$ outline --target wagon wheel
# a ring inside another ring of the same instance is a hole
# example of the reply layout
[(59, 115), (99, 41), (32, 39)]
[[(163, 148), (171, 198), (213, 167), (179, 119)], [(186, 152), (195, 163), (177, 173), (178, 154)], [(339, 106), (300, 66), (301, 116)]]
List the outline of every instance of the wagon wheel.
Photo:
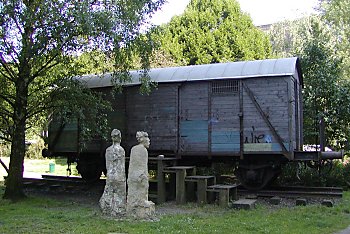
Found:
[(260, 190), (262, 189), (272, 182), (277, 178), (281, 171), (280, 168), (265, 167), (253, 169), (249, 169), (244, 167), (238, 167), (235, 172), (236, 175), (240, 182), (246, 189), (254, 191)]
[(77, 163), (77, 169), (79, 173), (86, 182), (93, 182), (97, 181), (100, 177), (102, 173), (102, 167), (100, 166), (100, 162), (94, 157), (90, 157), (82, 155), (79, 157), (79, 161)]

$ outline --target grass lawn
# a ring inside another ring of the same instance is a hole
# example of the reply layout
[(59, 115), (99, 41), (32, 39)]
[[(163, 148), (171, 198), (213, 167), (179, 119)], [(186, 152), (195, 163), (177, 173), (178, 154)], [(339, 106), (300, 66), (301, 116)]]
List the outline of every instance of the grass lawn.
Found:
[[(62, 158), (58, 158), (54, 159), (25, 159), (24, 164), (24, 168), (25, 174), (28, 173), (28, 174), (33, 173), (43, 174), (62, 175), (67, 175), (67, 166), (66, 159)], [(0, 181), (4, 179), (2, 178), (7, 175), (7, 174), (4, 168), (3, 168), (0, 163)], [(76, 164), (72, 164), (71, 168), (72, 172), (72, 175), (78, 175), (78, 173), (76, 169)], [(49, 166), (50, 162), (55, 164), (55, 169), (53, 173), (49, 173)], [(9, 157), (1, 157), (1, 159), (8, 167), (9, 165)]]
[[(272, 209), (263, 205), (258, 205), (256, 209), (248, 211), (242, 210), (222, 209), (215, 205), (207, 205), (202, 207), (192, 204), (176, 207), (183, 211), (177, 214), (168, 214), (159, 216), (160, 222), (149, 222), (119, 221), (107, 218), (102, 216), (97, 204), (91, 204), (70, 198), (62, 199), (44, 197), (43, 195), (30, 195), (28, 199), (15, 203), (1, 199), (4, 192), (4, 184), (1, 180), (5, 170), (0, 167), (0, 222), (0, 233), (279, 233), (334, 233), (343, 229), (350, 225), (350, 192), (345, 192), (343, 201), (330, 208), (318, 205), (311, 205), (303, 207), (282, 208)], [(25, 163), (25, 170), (42, 173), (48, 173), (50, 160), (31, 160)], [(66, 167), (56, 162), (56, 172), (65, 174)], [(156, 209), (162, 209), (157, 205)]]
[[(103, 217), (97, 205), (82, 203), (69, 199), (63, 200), (38, 196), (32, 196), (22, 202), (12, 203), (6, 200), (0, 199), (0, 233), (279, 233), (333, 233), (343, 229), (350, 225), (350, 192), (346, 192), (343, 201), (332, 208), (313, 205), (300, 207), (273, 209), (260, 205), (256, 209), (248, 211), (242, 210), (222, 209), (214, 205), (207, 205), (203, 207), (197, 207), (194, 203), (179, 207), (188, 213), (162, 215), (159, 222), (149, 222), (119, 221)], [(0, 184), (0, 197), (2, 196), (4, 189), (3, 184)]]

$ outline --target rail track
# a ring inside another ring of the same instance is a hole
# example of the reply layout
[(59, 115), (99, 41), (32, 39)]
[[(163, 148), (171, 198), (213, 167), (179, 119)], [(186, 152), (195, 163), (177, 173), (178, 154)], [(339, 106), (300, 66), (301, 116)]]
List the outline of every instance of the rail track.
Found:
[[(270, 187), (262, 190), (256, 191), (249, 191), (240, 186), (238, 189), (238, 195), (243, 196), (252, 195), (258, 197), (272, 197), (276, 196), (288, 198), (308, 197), (331, 198), (342, 198), (343, 194), (343, 189), (339, 187), (317, 187), (295, 186), (282, 186), (278, 187)], [(80, 189), (87, 190), (91, 188), (97, 188), (102, 190), (105, 184), (105, 180), (101, 179), (92, 184), (85, 181), (80, 177), (55, 176), (51, 175), (42, 175), (42, 178), (24, 178), (24, 187), (44, 188), (48, 188), (50, 190), (56, 190), (60, 189), (67, 190), (73, 190), (75, 189), (82, 190)]]
[(72, 190), (76, 189), (80, 190), (81, 189), (86, 190), (93, 187), (95, 188), (99, 188), (103, 189), (105, 182), (105, 180), (101, 179), (100, 180), (95, 182), (96, 183), (89, 183), (85, 181), (80, 177), (69, 176), (67, 176), (42, 175), (42, 178), (23, 178), (23, 183), (24, 187), (29, 188), (38, 188), (38, 189), (42, 188), (42, 189), (46, 188), (50, 190)]
[(272, 187), (268, 188), (258, 191), (254, 191), (254, 192), (241, 188), (238, 189), (238, 193), (242, 195), (246, 195), (249, 194), (258, 196), (263, 197), (272, 197), (276, 196), (292, 198), (299, 197), (311, 197), (334, 198), (342, 198), (343, 194), (343, 189), (339, 187), (316, 187), (296, 186), (283, 186), (279, 187)]

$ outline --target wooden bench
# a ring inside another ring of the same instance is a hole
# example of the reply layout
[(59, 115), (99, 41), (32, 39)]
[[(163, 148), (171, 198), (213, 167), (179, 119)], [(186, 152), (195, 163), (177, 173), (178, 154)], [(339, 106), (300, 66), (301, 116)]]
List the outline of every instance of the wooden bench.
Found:
[(218, 184), (216, 185), (208, 186), (207, 191), (208, 192), (212, 192), (219, 193), (219, 205), (222, 207), (228, 207), (229, 205), (230, 200), (236, 200), (238, 199), (237, 192), (237, 187), (240, 185), (236, 184), (226, 185), (222, 184)]
[(173, 166), (171, 167), (165, 167), (163, 170), (163, 174), (166, 173), (174, 173), (176, 176), (176, 192), (175, 190), (176, 196), (176, 203), (178, 204), (182, 204), (186, 203), (186, 192), (185, 179), (188, 173), (190, 175), (195, 175), (196, 171), (196, 167), (194, 166)]
[[(185, 181), (185, 182), (196, 183), (197, 183), (197, 202), (201, 204), (206, 204), (207, 202), (207, 186), (209, 185), (213, 185), (216, 183), (216, 179), (215, 176), (209, 176), (195, 175), (193, 176), (186, 176)], [(193, 193), (194, 195), (194, 189), (188, 189), (190, 193)]]

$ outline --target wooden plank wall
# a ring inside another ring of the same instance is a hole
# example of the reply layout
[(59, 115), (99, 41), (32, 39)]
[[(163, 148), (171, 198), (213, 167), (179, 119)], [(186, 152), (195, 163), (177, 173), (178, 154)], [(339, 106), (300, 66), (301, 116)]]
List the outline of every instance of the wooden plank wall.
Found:
[(239, 152), (240, 148), (240, 135), (239, 108), (239, 92), (235, 93), (225, 94), (212, 94), (211, 101), (211, 117), (210, 121), (211, 125), (211, 152), (215, 153), (226, 152)]
[[(128, 87), (125, 96), (125, 106), (123, 110), (123, 98), (115, 103), (115, 108), (125, 114), (126, 126), (123, 141), (127, 142), (126, 149), (130, 148), (137, 143), (135, 137), (136, 131), (145, 131), (149, 133), (151, 141), (150, 151), (171, 151), (175, 153), (192, 155), (208, 154), (213, 153), (217, 155), (221, 153), (239, 153), (240, 147), (239, 98), (239, 93), (224, 95), (216, 95), (212, 93), (210, 81), (196, 82), (159, 84), (158, 88), (148, 95), (139, 95), (139, 87)], [(293, 99), (295, 94), (294, 90), (287, 90), (292, 87), (290, 77), (263, 77), (242, 80), (246, 86), (251, 90), (260, 106), (277, 132), (283, 140), (285, 147), (289, 149), (290, 134), (293, 139), (293, 148), (295, 144), (297, 116), (293, 111), (293, 120), (289, 121), (289, 110), (296, 111), (296, 106), (288, 106), (288, 102)], [(244, 152), (272, 151), (277, 152), (283, 151), (281, 147), (249, 96), (244, 90), (243, 93)], [(120, 114), (115, 114), (110, 121), (115, 124), (113, 118), (121, 118)], [(293, 134), (289, 133), (292, 128)], [(287, 96), (293, 94), (292, 98)]]
[(208, 114), (208, 98), (209, 98), (208, 94), (209, 82), (189, 82), (183, 84), (180, 89), (180, 127), (179, 152), (189, 154), (196, 152), (201, 153), (208, 153)]
[[(289, 102), (288, 93), (288, 84), (290, 77), (269, 77), (267, 78), (262, 78), (248, 79), (244, 80), (245, 84), (253, 93), (258, 103), (273, 126), (282, 139), (287, 149), (289, 148), (289, 131), (288, 100)], [(244, 124), (244, 139), (245, 143), (244, 147), (244, 151), (281, 151), (281, 148), (268, 126), (254, 105), (252, 101), (246, 92), (244, 92), (243, 100), (244, 116), (243, 120)]]
[(144, 131), (148, 132), (151, 142), (150, 150), (157, 151), (176, 151), (177, 145), (177, 105), (178, 85), (174, 84), (159, 84), (157, 89), (153, 90), (149, 95), (143, 95), (139, 93), (139, 87), (137, 86), (127, 88), (126, 103), (127, 133), (126, 139), (127, 143), (127, 148), (131, 148), (133, 145), (137, 144), (135, 135), (137, 131)]

